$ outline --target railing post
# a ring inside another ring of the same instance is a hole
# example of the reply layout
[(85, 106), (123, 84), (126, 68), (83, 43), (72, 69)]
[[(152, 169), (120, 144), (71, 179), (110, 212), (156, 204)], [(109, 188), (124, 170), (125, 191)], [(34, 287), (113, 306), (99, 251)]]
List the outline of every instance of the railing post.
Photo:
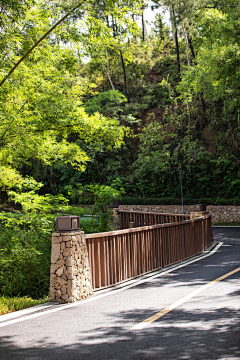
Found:
[(118, 211), (118, 209), (114, 208), (113, 207), (112, 214), (112, 226), (114, 230), (120, 230), (121, 228), (121, 224), (120, 215)]
[(88, 254), (84, 232), (80, 231), (72, 231), (70, 232), (58, 232), (52, 234), (52, 248), (51, 257), (50, 280), (50, 301), (61, 302), (74, 302), (85, 298), (88, 296), (93, 294), (91, 273), (89, 267)]
[(194, 211), (190, 212), (190, 218), (191, 220), (200, 217), (207, 215), (208, 215), (208, 212), (206, 210), (206, 205), (200, 204), (196, 205), (194, 205)]

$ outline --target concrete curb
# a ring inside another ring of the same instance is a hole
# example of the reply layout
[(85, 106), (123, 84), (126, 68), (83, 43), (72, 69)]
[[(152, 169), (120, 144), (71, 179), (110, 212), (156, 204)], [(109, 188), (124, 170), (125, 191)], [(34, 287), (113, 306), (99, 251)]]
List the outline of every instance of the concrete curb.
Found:
[(0, 316), (0, 322), (2, 322), (8, 320), (14, 319), (20, 316), (24, 316), (29, 314), (47, 309), (52, 306), (57, 305), (58, 305), (58, 303), (54, 303), (49, 302), (45, 303), (37, 305), (24, 309), (16, 311), (6, 314)]
[(233, 226), (216, 225), (213, 225), (212, 228), (240, 228), (240, 226), (235, 225)]

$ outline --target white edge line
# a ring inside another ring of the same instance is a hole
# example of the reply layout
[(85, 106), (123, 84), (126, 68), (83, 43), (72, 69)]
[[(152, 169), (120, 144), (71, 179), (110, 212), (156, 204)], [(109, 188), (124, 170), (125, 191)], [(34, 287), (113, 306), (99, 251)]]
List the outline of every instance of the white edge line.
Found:
[[(6, 320), (8, 319), (4, 318), (5, 316), (9, 318), (10, 319), (26, 315), (43, 309), (49, 307), (51, 307), (55, 304), (53, 303), (47, 302), (42, 304), (36, 305), (31, 307), (16, 311), (3, 315), (0, 316), (0, 322), (4, 321), (8, 321)], [(56, 306), (59, 303), (55, 303)]]
[(207, 257), (212, 255), (222, 246), (223, 242), (219, 242), (212, 250), (208, 251), (204, 250), (203, 254), (207, 252), (208, 253), (198, 258), (188, 261), (171, 269), (167, 269), (164, 271), (160, 270), (159, 273), (149, 277), (135, 281), (133, 279), (131, 284), (119, 289), (113, 291), (109, 291), (106, 293), (93, 296), (87, 299), (69, 304), (65, 304), (62, 306), (27, 316), (21, 318), (8, 321), (6, 320), (4, 323), (0, 324), (0, 328), (6, 326), (14, 324), (35, 318), (43, 316), (54, 313), (59, 311), (78, 306), (83, 305), (87, 303), (110, 295), (113, 293), (118, 293), (146, 282), (174, 271), (191, 264), (201, 260)]

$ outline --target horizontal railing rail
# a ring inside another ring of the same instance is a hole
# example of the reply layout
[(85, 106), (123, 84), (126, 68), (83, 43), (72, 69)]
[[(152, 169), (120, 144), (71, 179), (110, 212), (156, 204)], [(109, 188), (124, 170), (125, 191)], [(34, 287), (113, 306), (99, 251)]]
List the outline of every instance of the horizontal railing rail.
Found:
[[(211, 244), (213, 240), (210, 214), (197, 219), (150, 225), (96, 234), (85, 234), (87, 244), (93, 287), (94, 289), (106, 287), (167, 266), (178, 262), (199, 254)], [(151, 213), (149, 214), (179, 217), (179, 215), (160, 214)], [(143, 222), (148, 218), (142, 218)], [(121, 211), (119, 213), (126, 213)], [(128, 220), (126, 220), (125, 226)]]
[(120, 228), (123, 229), (127, 229), (131, 227), (137, 227), (153, 225), (160, 224), (177, 222), (186, 220), (190, 219), (190, 215), (176, 214), (162, 213), (150, 212), (130, 211), (122, 210), (118, 210), (118, 212), (120, 220)]

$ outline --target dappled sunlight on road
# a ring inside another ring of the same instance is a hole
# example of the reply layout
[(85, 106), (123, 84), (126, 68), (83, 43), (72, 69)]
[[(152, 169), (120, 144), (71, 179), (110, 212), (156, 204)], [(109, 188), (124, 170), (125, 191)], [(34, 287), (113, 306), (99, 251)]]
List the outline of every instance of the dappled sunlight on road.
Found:
[[(0, 347), (0, 360), (7, 360), (103, 360), (137, 360), (141, 359), (172, 360), (229, 360), (240, 359), (240, 330), (239, 323), (240, 317), (239, 302), (239, 271), (184, 302), (143, 329), (133, 330), (134, 326), (142, 322), (178, 300), (193, 292), (197, 289), (240, 266), (238, 231), (230, 238), (229, 243), (222, 246), (216, 254), (173, 272), (138, 285), (134, 287), (91, 302), (85, 302), (80, 306), (72, 307), (50, 315), (36, 319), (33, 324), (29, 321), (1, 328)], [(224, 236), (219, 233), (219, 241), (224, 241)]]
[(178, 309), (156, 322), (149, 328), (139, 331), (135, 331), (129, 330), (133, 323), (149, 316), (149, 312), (144, 310), (134, 310), (118, 314), (116, 319), (112, 319), (111, 326), (102, 327), (98, 327), (86, 332), (77, 331), (78, 341), (72, 344), (57, 344), (50, 341), (52, 339), (45, 337), (31, 346), (31, 341), (27, 344), (27, 348), (18, 348), (11, 340), (11, 336), (1, 338), (0, 345), (1, 352), (3, 349), (5, 354), (4, 359), (29, 359), (33, 360), (46, 359), (110, 359), (184, 359), (216, 359), (227, 358), (231, 359), (240, 356), (239, 344), (232, 338), (232, 334), (238, 332), (237, 323), (239, 320), (239, 311), (226, 308), (221, 308), (216, 311), (213, 309), (205, 311), (196, 311), (190, 312), (182, 309)]

